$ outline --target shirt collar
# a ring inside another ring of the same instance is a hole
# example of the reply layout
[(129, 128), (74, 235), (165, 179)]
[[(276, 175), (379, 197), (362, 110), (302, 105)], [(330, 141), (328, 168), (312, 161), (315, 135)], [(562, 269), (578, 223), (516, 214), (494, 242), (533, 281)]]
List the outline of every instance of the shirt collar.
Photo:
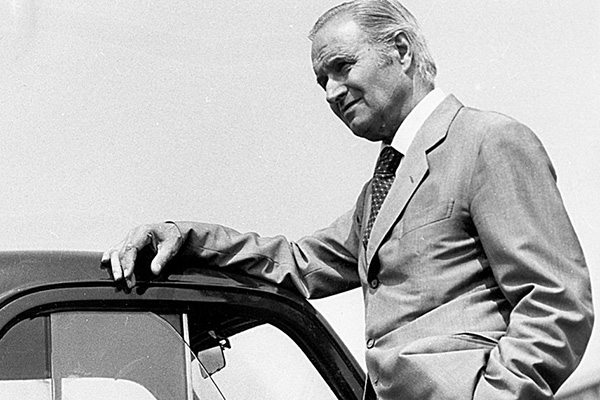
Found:
[[(436, 88), (430, 92), (418, 103), (401, 124), (396, 133), (390, 145), (404, 155), (406, 155), (409, 147), (418, 131), (427, 119), (444, 99), (446, 95), (441, 89)], [(382, 143), (382, 149), (386, 145)]]

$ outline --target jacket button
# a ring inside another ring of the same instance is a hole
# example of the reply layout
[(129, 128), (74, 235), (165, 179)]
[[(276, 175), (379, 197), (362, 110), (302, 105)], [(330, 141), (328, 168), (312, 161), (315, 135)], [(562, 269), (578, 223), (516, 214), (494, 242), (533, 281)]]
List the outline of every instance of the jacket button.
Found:
[(375, 341), (373, 338), (369, 338), (367, 341), (366, 345), (368, 349), (370, 349), (374, 347)]
[(375, 289), (379, 286), (380, 282), (376, 277), (375, 279), (371, 280), (370, 283), (371, 288)]

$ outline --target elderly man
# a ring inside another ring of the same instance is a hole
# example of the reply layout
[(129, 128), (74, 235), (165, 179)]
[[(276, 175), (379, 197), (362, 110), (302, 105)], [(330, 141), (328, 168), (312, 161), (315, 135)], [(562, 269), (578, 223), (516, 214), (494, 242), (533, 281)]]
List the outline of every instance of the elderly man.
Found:
[(589, 276), (581, 249), (557, 190), (554, 170), (539, 140), (528, 128), (506, 116), (465, 107), (456, 98), (433, 88), (436, 68), (413, 16), (396, 0), (356, 0), (331, 9), (318, 20), (311, 33), (313, 68), (331, 109), (357, 136), (383, 144), (373, 179), (364, 186), (354, 208), (326, 228), (296, 242), (289, 242), (283, 237), (264, 238), (252, 233), (243, 234), (222, 226), (193, 222), (166, 222), (134, 228), (123, 242), (104, 253), (103, 262), (110, 262), (115, 278), (134, 286), (133, 267), (138, 250), (151, 244), (158, 250), (150, 268), (157, 274), (176, 253), (192, 254), (213, 265), (239, 269), (295, 289), (307, 297), (323, 297), (361, 286), (364, 294), (366, 325), (365, 339), (368, 374), (367, 391), (382, 399), (549, 399), (579, 363), (589, 339), (593, 319)]

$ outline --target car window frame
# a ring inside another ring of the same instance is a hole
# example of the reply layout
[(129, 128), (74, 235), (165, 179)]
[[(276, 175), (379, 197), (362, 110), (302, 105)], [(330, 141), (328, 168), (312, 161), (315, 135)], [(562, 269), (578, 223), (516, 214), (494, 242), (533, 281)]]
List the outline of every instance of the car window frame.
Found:
[(149, 311), (157, 314), (166, 313), (191, 313), (196, 307), (210, 303), (220, 304), (227, 303), (233, 309), (251, 311), (259, 318), (279, 329), (296, 343), (339, 399), (361, 399), (364, 385), (364, 374), (343, 344), (327, 324), (323, 317), (306, 302), (295, 300), (289, 294), (281, 295), (274, 291), (265, 291), (258, 287), (239, 287), (220, 285), (210, 285), (186, 282), (141, 282), (132, 290), (124, 290), (113, 282), (77, 282), (43, 285), (17, 292), (2, 303), (3, 311), (0, 315), (0, 338), (20, 320), (54, 312), (83, 310), (88, 311)]

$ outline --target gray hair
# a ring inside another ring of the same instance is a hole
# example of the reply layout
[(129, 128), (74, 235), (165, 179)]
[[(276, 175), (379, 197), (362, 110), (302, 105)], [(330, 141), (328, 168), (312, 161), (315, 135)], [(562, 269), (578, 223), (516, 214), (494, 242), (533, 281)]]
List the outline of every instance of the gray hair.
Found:
[(353, 0), (334, 7), (327, 11), (317, 20), (309, 34), (309, 39), (312, 41), (317, 33), (323, 26), (336, 17), (348, 15), (364, 30), (373, 44), (381, 44), (388, 47), (392, 46), (398, 33), (403, 33), (412, 47), (413, 53), (413, 61), (416, 66), (417, 73), (425, 83), (434, 86), (435, 77), (437, 73), (436, 65), (428, 49), (426, 41), (414, 16), (397, 0)]

